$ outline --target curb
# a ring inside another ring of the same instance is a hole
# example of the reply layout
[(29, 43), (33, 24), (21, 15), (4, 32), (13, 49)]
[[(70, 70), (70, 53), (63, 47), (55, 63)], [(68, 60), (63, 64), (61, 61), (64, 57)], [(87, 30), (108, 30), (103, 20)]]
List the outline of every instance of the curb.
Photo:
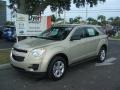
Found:
[(11, 50), (11, 48), (6, 48), (4, 49), (0, 49), (0, 51), (7, 50)]
[(120, 39), (116, 39), (110, 38), (107, 40), (111, 40), (120, 41)]
[(10, 63), (6, 63), (8, 64), (4, 64), (0, 65), (0, 70), (5, 69), (11, 68), (11, 67)]

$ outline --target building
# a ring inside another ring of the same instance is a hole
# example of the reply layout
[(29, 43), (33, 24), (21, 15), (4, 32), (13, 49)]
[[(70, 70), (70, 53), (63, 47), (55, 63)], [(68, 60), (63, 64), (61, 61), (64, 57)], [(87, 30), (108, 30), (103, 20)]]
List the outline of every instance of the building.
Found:
[(0, 1), (0, 26), (3, 26), (6, 21), (6, 1)]

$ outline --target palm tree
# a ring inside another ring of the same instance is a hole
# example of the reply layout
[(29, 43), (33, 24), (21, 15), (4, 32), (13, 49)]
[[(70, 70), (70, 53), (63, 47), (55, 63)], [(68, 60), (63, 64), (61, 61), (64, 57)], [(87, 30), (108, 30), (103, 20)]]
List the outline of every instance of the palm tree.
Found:
[(72, 23), (74, 23), (79, 24), (81, 21), (82, 17), (78, 16), (79, 17), (75, 17), (72, 21)]
[(92, 23), (94, 25), (98, 24), (97, 20), (95, 18)]
[(90, 17), (87, 19), (88, 23), (88, 24), (92, 24), (92, 23), (94, 20), (94, 18)]
[(113, 17), (111, 17), (107, 19), (109, 20), (107, 21), (113, 22), (114, 18)]
[(106, 20), (106, 17), (103, 15), (99, 15), (97, 19), (101, 21), (102, 22)]
[(99, 15), (97, 19), (98, 20), (100, 20), (100, 24), (102, 25), (106, 25), (106, 17), (103, 15)]
[(82, 18), (82, 17), (79, 16), (74, 19), (76, 22), (76, 23), (80, 23), (80, 22)]
[(91, 17), (90, 16), (87, 20), (89, 25), (90, 24), (93, 24), (94, 25), (98, 24), (97, 20)]
[(107, 18), (109, 19), (107, 20), (109, 24), (112, 24), (114, 20), (114, 18), (113, 17), (109, 17), (111, 18)]

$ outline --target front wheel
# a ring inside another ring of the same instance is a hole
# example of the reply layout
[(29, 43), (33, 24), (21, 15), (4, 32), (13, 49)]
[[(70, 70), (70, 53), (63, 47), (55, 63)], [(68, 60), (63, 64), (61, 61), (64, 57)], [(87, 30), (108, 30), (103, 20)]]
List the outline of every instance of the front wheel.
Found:
[(61, 79), (64, 75), (66, 70), (67, 65), (65, 64), (67, 64), (65, 59), (64, 58), (60, 56), (55, 56), (57, 57), (53, 58), (48, 67), (48, 77), (53, 80), (57, 80)]
[(104, 62), (106, 58), (106, 51), (105, 47), (102, 47), (99, 52), (97, 59), (98, 59), (98, 62)]

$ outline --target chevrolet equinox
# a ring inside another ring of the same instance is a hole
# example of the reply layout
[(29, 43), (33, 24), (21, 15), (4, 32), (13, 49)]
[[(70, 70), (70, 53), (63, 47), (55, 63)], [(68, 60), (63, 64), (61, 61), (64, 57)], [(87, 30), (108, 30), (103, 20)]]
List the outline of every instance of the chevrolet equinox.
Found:
[(106, 56), (108, 43), (107, 37), (102, 31), (97, 28), (99, 26), (91, 25), (56, 25), (47, 30), (43, 32), (39, 35), (38, 36), (26, 39), (19, 42), (14, 45), (11, 51), (10, 59), (11, 63), (11, 65), (15, 68), (23, 70), (27, 72), (38, 73), (46, 73), (46, 74), (49, 78), (53, 80), (57, 80), (61, 79), (64, 75), (66, 71), (68, 66), (78, 61), (81, 61), (92, 57), (96, 57), (96, 60), (100, 62), (102, 62), (105, 60)]

